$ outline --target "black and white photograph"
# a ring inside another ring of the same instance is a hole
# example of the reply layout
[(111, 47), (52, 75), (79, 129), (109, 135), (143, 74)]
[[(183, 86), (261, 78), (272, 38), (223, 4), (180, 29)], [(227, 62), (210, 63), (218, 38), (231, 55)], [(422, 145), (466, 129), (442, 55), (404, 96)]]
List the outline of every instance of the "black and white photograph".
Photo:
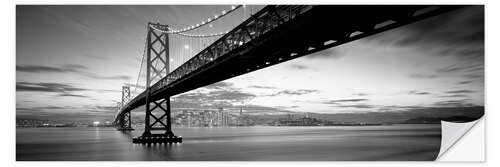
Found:
[(281, 161), (435, 161), (454, 143), (445, 145), (445, 125), (474, 123), (484, 118), (485, 114), (485, 5), (481, 4), (191, 4), (127, 4), (98, 5), (94, 4), (15, 4), (15, 94), (15, 111), (4, 111), (15, 113), (15, 161)]

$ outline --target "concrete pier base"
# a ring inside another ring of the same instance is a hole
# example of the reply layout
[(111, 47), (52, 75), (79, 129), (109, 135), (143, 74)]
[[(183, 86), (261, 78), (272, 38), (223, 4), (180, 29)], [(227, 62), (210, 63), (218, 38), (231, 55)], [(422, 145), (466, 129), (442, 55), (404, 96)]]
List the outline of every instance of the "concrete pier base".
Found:
[(132, 131), (136, 129), (130, 128), (117, 128), (118, 131)]
[(142, 136), (137, 137), (133, 138), (132, 142), (138, 144), (165, 144), (178, 143), (182, 143), (182, 137), (178, 136), (171, 136), (162, 134), (160, 135)]

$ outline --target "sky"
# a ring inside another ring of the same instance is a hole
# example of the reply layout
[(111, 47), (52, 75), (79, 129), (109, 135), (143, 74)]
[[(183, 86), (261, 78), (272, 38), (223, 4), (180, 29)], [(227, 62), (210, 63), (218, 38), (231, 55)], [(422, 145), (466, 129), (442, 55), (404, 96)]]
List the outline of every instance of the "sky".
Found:
[[(172, 98), (173, 110), (192, 109), (216, 109), (222, 107), (229, 111), (238, 111), (241, 107), (246, 113), (263, 114), (276, 114), (310, 112), (328, 114), (396, 113), (405, 114), (419, 112), (438, 115), (444, 111), (449, 115), (476, 111), (478, 107), (484, 106), (484, 7), (473, 6), (448, 13), (305, 56), (181, 94)], [(136, 84), (143, 53), (146, 24), (151, 21), (170, 25), (174, 29), (192, 25), (232, 7), (227, 5), (213, 6), (16, 6), (16, 116), (27, 117), (76, 120), (81, 119), (111, 119), (116, 112), (116, 103), (121, 100), (121, 88), (123, 84)], [(263, 6), (245, 6), (214, 23), (191, 33), (200, 34), (222, 32), (235, 26)], [(172, 36), (170, 40), (172, 55), (180, 53), (192, 55), (216, 38), (198, 41)], [(190, 57), (172, 57), (172, 70)], [(141, 115), (142, 107), (134, 110), (134, 115)]]

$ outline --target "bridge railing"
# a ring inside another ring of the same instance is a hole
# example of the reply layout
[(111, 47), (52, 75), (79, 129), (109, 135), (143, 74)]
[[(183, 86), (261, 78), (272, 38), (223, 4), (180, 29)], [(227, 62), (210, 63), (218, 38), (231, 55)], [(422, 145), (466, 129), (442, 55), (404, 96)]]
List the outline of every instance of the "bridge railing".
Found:
[[(269, 31), (309, 10), (313, 7), (309, 5), (290, 6), (284, 5), (282, 6), (267, 6), (236, 27), (203, 50), (163, 78), (150, 87), (150, 91), (154, 92), (174, 82), (178, 81), (192, 72), (201, 70), (209, 64), (219, 60), (219, 58), (235, 49), (240, 47), (259, 37)], [(161, 28), (160, 26), (155, 28)]]

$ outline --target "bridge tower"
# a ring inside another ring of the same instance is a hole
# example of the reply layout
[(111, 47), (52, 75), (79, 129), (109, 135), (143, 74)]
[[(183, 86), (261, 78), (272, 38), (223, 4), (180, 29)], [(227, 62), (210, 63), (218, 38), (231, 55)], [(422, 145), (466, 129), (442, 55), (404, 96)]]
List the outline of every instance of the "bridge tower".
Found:
[(114, 125), (117, 127), (118, 130), (121, 124), (121, 121), (123, 120), (119, 119), (120, 115), (119, 113), (120, 113), (119, 111), (121, 110), (122, 106), (121, 102), (117, 102), (116, 105), (116, 106), (118, 113), (119, 114), (115, 115), (115, 118), (113, 124)]
[(169, 94), (164, 96), (158, 100), (152, 100), (151, 84), (153, 84), (169, 74), (169, 38), (167, 33), (162, 32), (155, 30), (152, 26), (165, 30), (167, 30), (169, 26), (156, 23), (148, 23), (147, 29), (146, 50), (146, 97), (145, 99), (146, 103), (145, 107), (146, 113), (145, 117), (144, 130), (142, 136), (133, 139), (133, 143), (151, 144), (152, 143), (173, 143), (182, 142), (182, 138), (174, 135), (171, 126), (171, 119), (170, 98)]
[[(132, 123), (131, 115), (131, 111), (127, 111), (129, 112), (125, 112), (118, 116), (119, 117), (118, 130), (123, 131), (127, 131), (134, 130), (132, 127), (131, 123)], [(122, 86), (122, 99), (120, 104), (120, 108), (121, 107), (129, 101), (130, 101), (130, 87), (128, 86)]]

